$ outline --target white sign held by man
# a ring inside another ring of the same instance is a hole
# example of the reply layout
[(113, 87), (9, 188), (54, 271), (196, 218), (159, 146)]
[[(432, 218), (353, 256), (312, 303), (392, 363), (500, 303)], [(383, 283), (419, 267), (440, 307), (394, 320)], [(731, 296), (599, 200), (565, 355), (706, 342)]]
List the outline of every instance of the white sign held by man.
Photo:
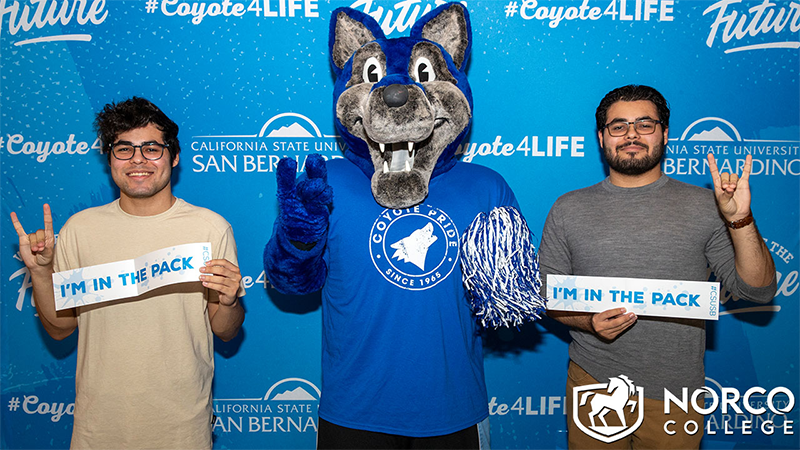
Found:
[(556, 275), (547, 275), (548, 310), (584, 312), (601, 312), (614, 308), (621, 307), (640, 316), (650, 316), (712, 320), (717, 320), (719, 315), (720, 284), (715, 282), (706, 282), (675, 280), (662, 280), (633, 278)]

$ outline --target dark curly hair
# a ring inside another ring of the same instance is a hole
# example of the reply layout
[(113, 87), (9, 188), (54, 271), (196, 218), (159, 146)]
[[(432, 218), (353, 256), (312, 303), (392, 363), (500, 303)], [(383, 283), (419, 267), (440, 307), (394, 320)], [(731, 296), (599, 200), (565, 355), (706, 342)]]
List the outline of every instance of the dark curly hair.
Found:
[(652, 102), (656, 107), (659, 116), (658, 118), (662, 123), (664, 129), (669, 127), (670, 108), (666, 100), (656, 89), (651, 87), (642, 85), (629, 85), (617, 88), (607, 93), (598, 106), (595, 113), (597, 130), (600, 131), (605, 127), (607, 119), (607, 112), (611, 105), (619, 101), (624, 101), (628, 102), (644, 100)]
[(164, 143), (167, 144), (171, 163), (180, 152), (180, 147), (178, 139), (179, 126), (170, 119), (155, 105), (146, 99), (135, 96), (122, 102), (106, 104), (101, 112), (96, 114), (94, 127), (102, 143), (102, 153), (106, 153), (109, 163), (111, 158), (110, 146), (115, 142), (119, 135), (128, 131), (146, 126), (152, 123), (163, 133)]

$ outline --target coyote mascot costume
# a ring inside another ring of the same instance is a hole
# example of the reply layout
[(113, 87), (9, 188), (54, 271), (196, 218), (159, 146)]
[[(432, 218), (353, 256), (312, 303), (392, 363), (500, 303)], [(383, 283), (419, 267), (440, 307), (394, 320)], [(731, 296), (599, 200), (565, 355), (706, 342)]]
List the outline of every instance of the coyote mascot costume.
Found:
[(356, 10), (341, 7), (332, 13), (329, 41), (330, 58), (336, 78), (334, 93), (335, 125), (346, 145), (345, 158), (326, 161), (316, 154), (307, 157), (304, 176), (295, 181), (296, 161), (284, 158), (277, 167), (279, 214), (263, 258), (271, 285), (286, 294), (306, 294), (322, 289), (322, 394), (319, 407), (321, 447), (325, 422), (350, 429), (420, 438), (446, 435), (475, 426), (488, 417), (480, 327), (514, 326), (537, 317), (543, 310), (537, 261), (527, 226), (516, 210), (517, 202), (507, 183), (491, 169), (457, 161), (455, 154), (472, 121), (472, 95), (464, 71), (471, 49), (471, 27), (466, 9), (456, 2), (432, 10), (413, 26), (410, 37), (387, 39), (375, 20)]

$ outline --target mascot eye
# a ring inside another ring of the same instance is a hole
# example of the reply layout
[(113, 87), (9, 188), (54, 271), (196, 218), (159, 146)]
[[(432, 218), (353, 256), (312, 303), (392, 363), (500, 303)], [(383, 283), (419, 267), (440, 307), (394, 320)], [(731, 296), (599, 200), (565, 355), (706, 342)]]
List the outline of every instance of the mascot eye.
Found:
[(363, 80), (366, 82), (373, 83), (377, 83), (383, 76), (381, 65), (376, 57), (369, 57), (364, 65)]
[(436, 78), (433, 66), (427, 58), (421, 57), (416, 60), (414, 69), (413, 74), (417, 82), (421, 83), (434, 81)]

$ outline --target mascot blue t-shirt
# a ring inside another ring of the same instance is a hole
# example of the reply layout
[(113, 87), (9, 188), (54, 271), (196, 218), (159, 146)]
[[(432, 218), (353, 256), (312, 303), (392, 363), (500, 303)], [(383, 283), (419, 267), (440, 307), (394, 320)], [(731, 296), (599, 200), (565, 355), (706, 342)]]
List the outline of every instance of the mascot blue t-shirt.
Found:
[(341, 426), (402, 435), (429, 436), (448, 434), (476, 424), (488, 416), (481, 341), (477, 324), (471, 313), (462, 280), (458, 252), (459, 237), (478, 213), (488, 211), (497, 206), (517, 206), (513, 193), (498, 174), (484, 167), (459, 162), (452, 169), (431, 181), (429, 195), (421, 204), (405, 209), (385, 209), (374, 201), (369, 189), (369, 180), (351, 163), (341, 159), (327, 162), (329, 181), (335, 193), (325, 254), (328, 272), (323, 291), (323, 319), (322, 392), (319, 416)]

